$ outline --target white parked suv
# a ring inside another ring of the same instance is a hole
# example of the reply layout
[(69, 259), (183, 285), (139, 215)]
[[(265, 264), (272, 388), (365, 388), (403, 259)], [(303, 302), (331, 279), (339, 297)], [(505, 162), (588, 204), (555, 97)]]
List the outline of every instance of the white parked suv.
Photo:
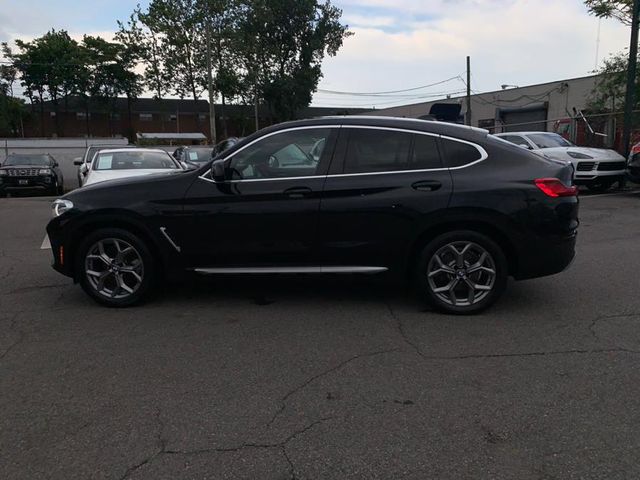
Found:
[(613, 150), (596, 148), (580, 147), (576, 146), (558, 134), (547, 132), (515, 132), (495, 134), (496, 136), (527, 149), (534, 151), (552, 159), (570, 162), (574, 165), (574, 182), (578, 185), (586, 185), (590, 190), (599, 192), (608, 190), (614, 183), (623, 181), (626, 173), (626, 162), (623, 156)]

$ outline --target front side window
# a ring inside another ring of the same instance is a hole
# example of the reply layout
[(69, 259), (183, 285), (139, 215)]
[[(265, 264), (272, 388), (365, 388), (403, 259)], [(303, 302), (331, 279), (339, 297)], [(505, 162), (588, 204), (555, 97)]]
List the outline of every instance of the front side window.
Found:
[(368, 173), (405, 170), (409, 169), (409, 151), (411, 146), (412, 134), (381, 129), (352, 129), (350, 133), (344, 168), (344, 173)]
[(332, 129), (326, 128), (304, 129), (282, 132), (260, 140), (234, 155), (230, 161), (231, 179), (235, 180), (269, 178), (279, 178), (313, 176), (318, 174), (318, 168)]

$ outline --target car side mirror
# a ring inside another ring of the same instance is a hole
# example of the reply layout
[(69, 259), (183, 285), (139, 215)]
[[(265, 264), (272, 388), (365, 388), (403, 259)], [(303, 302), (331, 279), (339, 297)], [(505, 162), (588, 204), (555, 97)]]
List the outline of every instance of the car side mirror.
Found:
[(213, 162), (211, 170), (211, 175), (213, 179), (217, 182), (224, 182), (226, 179), (226, 164), (225, 160), (218, 160)]
[(81, 174), (86, 174), (88, 169), (87, 165), (85, 164), (83, 164), (80, 169)]
[(530, 145), (526, 144), (516, 144), (520, 147), (525, 149), (530, 150), (532, 149)]
[(83, 160), (82, 157), (76, 157), (78, 158), (74, 158), (73, 164), (76, 166), (81, 166), (83, 164)]
[(56, 161), (57, 162), (53, 162), (52, 166), (55, 168), (59, 167), (59, 163)]

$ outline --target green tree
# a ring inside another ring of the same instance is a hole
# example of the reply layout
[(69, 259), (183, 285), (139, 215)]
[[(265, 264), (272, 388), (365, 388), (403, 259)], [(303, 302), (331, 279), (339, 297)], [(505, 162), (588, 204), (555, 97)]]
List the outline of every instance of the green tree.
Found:
[(347, 26), (339, 23), (343, 12), (328, 1), (322, 4), (319, 0), (248, 0), (243, 2), (238, 27), (240, 32), (243, 62), (248, 82), (253, 82), (256, 98), (261, 97), (268, 107), (272, 120), (283, 121), (292, 119), (300, 109), (309, 105), (322, 75), (321, 65), (325, 55), (334, 56), (339, 51), (345, 38), (351, 35)]
[[(82, 43), (84, 63), (87, 70), (80, 83), (82, 88), (78, 90), (84, 97), (86, 102), (95, 99), (105, 105), (110, 120), (117, 111), (116, 104), (118, 97), (124, 95), (127, 99), (129, 119), (131, 115), (131, 104), (142, 92), (142, 86), (141, 77), (134, 71), (139, 59), (139, 53), (137, 49), (133, 49), (121, 43), (115, 42), (108, 42), (100, 37), (84, 36)], [(124, 132), (129, 136), (132, 132)]]
[(55, 130), (57, 135), (63, 135), (62, 126), (59, 120), (61, 100), (66, 100), (73, 89), (74, 78), (77, 70), (82, 67), (76, 63), (80, 46), (70, 37), (65, 30), (51, 30), (41, 37), (37, 38), (30, 42), (15, 40), (19, 52), (11, 55), (14, 67), (19, 71), (22, 84), (25, 88), (26, 94), (31, 100), (35, 100), (40, 104), (41, 118), (41, 130), (44, 135), (44, 117), (43, 102), (47, 100), (51, 101), (53, 105)]
[(632, 22), (632, 12), (633, 0), (585, 0), (585, 3), (590, 13), (600, 18), (614, 18), (620, 21), (626, 25), (630, 26)]

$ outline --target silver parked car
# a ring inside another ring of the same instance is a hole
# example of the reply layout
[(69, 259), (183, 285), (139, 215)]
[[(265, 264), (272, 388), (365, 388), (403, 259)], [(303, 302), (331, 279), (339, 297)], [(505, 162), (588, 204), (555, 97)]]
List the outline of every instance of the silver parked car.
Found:
[(614, 183), (623, 181), (625, 177), (626, 163), (625, 158), (613, 150), (597, 148), (579, 147), (575, 145), (556, 133), (546, 132), (514, 132), (495, 134), (500, 138), (527, 149), (535, 151), (551, 159), (564, 161), (572, 163), (574, 167), (574, 182), (578, 185), (585, 185), (592, 191), (600, 192), (608, 190)]

